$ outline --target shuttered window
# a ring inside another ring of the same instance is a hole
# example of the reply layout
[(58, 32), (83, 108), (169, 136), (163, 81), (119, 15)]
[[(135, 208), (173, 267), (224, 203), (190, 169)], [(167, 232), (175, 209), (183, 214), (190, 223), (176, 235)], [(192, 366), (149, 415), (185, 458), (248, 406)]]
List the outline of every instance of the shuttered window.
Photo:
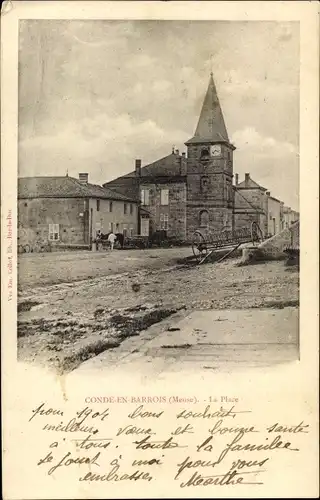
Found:
[(149, 205), (149, 189), (142, 189), (141, 192), (141, 201), (142, 205)]
[(55, 241), (59, 240), (59, 224), (49, 224), (49, 240), (51, 241)]
[(167, 206), (169, 203), (169, 189), (161, 189), (160, 198), (160, 202), (162, 206)]

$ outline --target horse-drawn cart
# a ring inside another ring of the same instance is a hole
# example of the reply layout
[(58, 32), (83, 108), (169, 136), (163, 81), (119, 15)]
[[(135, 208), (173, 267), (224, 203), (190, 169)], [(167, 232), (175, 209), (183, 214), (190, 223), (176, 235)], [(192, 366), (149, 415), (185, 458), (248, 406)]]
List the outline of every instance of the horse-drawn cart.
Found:
[(250, 226), (232, 230), (224, 229), (219, 232), (212, 232), (199, 229), (195, 231), (192, 243), (192, 247), (193, 253), (199, 264), (204, 263), (214, 251), (224, 248), (230, 247), (230, 251), (223, 255), (220, 261), (230, 255), (241, 245), (247, 243), (251, 243), (254, 245), (261, 242), (263, 239), (263, 235), (259, 226), (256, 222), (252, 222)]

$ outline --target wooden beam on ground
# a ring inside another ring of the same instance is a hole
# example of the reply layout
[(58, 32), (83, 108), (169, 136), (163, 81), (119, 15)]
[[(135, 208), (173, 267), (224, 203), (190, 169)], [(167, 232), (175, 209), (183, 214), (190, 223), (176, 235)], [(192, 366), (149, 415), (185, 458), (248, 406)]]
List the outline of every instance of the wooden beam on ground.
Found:
[(219, 263), (221, 262), (225, 259), (231, 255), (241, 244), (242, 243), (239, 243), (220, 259), (216, 262)]
[(213, 255), (211, 254), (215, 251), (213, 250), (212, 250), (207, 254), (200, 260), (199, 265), (205, 262), (210, 255)]

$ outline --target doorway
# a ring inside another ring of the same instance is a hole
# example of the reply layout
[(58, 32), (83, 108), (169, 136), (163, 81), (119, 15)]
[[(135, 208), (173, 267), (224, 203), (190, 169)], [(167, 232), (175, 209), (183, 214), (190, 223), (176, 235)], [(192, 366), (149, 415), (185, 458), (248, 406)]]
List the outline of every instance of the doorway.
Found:
[(141, 218), (141, 228), (140, 233), (141, 231), (141, 236), (149, 236), (149, 219), (147, 218)]

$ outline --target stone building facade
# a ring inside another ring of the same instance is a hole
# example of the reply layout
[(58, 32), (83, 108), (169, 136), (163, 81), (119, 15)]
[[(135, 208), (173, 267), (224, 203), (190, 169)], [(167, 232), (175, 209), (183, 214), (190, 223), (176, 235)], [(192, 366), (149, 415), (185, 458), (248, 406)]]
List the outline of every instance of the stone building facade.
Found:
[(258, 223), (263, 233), (264, 237), (269, 237), (278, 233), (285, 228), (284, 221), (284, 203), (271, 195), (270, 191), (260, 185), (250, 177), (250, 173), (246, 173), (243, 181), (239, 183), (237, 173), (236, 176), (236, 183), (234, 187), (234, 221), (235, 227), (239, 227), (247, 225), (253, 222)]
[(284, 206), (283, 208), (284, 228), (290, 228), (293, 223), (299, 220), (299, 214), (298, 212), (293, 210), (289, 207), (288, 206)]
[(90, 245), (99, 232), (106, 234), (111, 231), (137, 235), (138, 227), (138, 202), (106, 188), (88, 183), (88, 174), (80, 174), (78, 180), (71, 177), (31, 177), (18, 179), (18, 245), (26, 245), (35, 250), (42, 245), (49, 242), (55, 245)]
[(238, 177), (236, 174), (236, 184), (234, 187), (234, 226), (237, 227), (247, 226), (252, 222), (256, 222), (265, 234), (267, 231), (267, 220), (265, 212), (266, 206), (266, 189), (259, 185), (250, 178), (250, 173), (245, 173), (245, 180), (239, 184), (238, 181)]
[(115, 190), (140, 202), (140, 209), (138, 227), (139, 233), (145, 235), (164, 229), (168, 235), (189, 241), (197, 229), (210, 233), (226, 228), (231, 229), (246, 227), (253, 221), (257, 222), (265, 236), (279, 232), (283, 227), (284, 210), (282, 202), (272, 197), (269, 191), (250, 178), (250, 174), (245, 174), (245, 180), (239, 184), (237, 178), (234, 185), (234, 156), (235, 146), (230, 142), (212, 74), (209, 83), (195, 132), (192, 138), (185, 142), (187, 153), (180, 154), (178, 150), (173, 150), (171, 154), (143, 167), (140, 159), (136, 160), (135, 170), (125, 175), (105, 183), (104, 186)]
[(182, 239), (190, 239), (196, 229), (201, 228), (205, 230), (220, 230), (226, 227), (233, 228), (233, 191), (232, 187), (233, 169), (233, 152), (236, 148), (230, 143), (212, 75), (204, 101), (194, 136), (186, 142), (187, 152), (180, 155), (179, 150), (173, 150), (171, 154), (151, 164), (141, 167), (141, 160), (136, 160), (135, 171), (113, 180), (104, 184), (104, 186), (114, 189), (123, 194), (140, 200), (142, 206), (149, 212), (149, 223), (145, 217), (140, 217), (140, 229), (141, 234), (151, 233), (158, 230), (166, 230), (168, 235)]

